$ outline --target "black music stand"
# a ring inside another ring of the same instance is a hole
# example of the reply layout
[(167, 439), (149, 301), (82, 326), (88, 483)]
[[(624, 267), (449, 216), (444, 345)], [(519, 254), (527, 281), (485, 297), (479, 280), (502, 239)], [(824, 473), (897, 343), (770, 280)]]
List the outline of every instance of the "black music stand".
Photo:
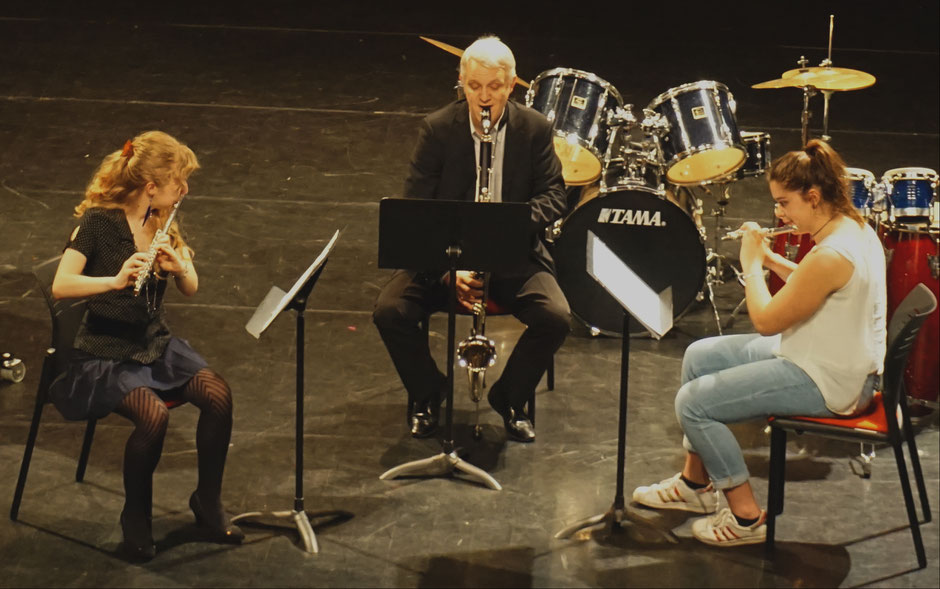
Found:
[[(598, 528), (608, 524), (611, 534), (622, 531), (625, 520), (630, 518), (625, 508), (624, 490), (628, 380), (630, 339), (629, 324), (631, 315), (648, 330), (652, 337), (659, 339), (672, 328), (673, 322), (671, 286), (657, 294), (635, 273), (599, 238), (592, 232), (588, 230), (586, 252), (588, 273), (604, 287), (610, 295), (620, 303), (624, 310), (623, 321), (619, 415), (618, 426), (618, 453), (616, 489), (614, 502), (608, 511), (574, 523), (555, 534), (555, 539), (567, 539), (582, 529)], [(672, 543), (676, 543), (676, 539), (671, 535), (640, 519), (630, 519), (636, 523), (652, 529)]]
[(327, 263), (330, 254), (341, 233), (337, 230), (328, 243), (314, 261), (294, 284), (289, 291), (285, 292), (276, 286), (271, 288), (245, 327), (250, 334), (259, 339), (264, 330), (287, 308), (296, 311), (296, 400), (295, 461), (296, 467), (294, 508), (290, 510), (269, 512), (254, 511), (240, 514), (232, 518), (233, 522), (247, 518), (268, 517), (279, 519), (292, 519), (304, 544), (305, 551), (309, 553), (319, 553), (317, 541), (304, 506), (303, 473), (304, 360), (304, 316), (307, 300)]
[(456, 469), (494, 490), (500, 490), (501, 486), (491, 475), (458, 457), (454, 445), (453, 420), (456, 296), (456, 271), (462, 269), (489, 272), (514, 272), (522, 270), (526, 265), (535, 231), (531, 218), (531, 209), (527, 203), (481, 203), (465, 201), (383, 198), (380, 204), (379, 243), (379, 267), (443, 273), (448, 270), (450, 277), (448, 317), (445, 438), (442, 442), (442, 452), (435, 456), (405, 463), (390, 469), (381, 475), (379, 479), (386, 480), (402, 476), (438, 476), (450, 474)]

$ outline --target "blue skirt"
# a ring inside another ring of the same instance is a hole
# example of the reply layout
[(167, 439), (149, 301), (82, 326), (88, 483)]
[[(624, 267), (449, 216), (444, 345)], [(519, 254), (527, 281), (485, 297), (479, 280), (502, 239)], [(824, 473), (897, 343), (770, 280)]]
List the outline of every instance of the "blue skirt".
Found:
[(111, 413), (131, 390), (141, 387), (150, 388), (163, 397), (186, 385), (193, 376), (208, 365), (206, 361), (184, 340), (172, 336), (161, 357), (149, 364), (102, 358), (76, 350), (66, 372), (54, 381), (49, 390), (49, 397), (64, 418), (71, 420), (82, 420), (90, 418), (101, 418)]

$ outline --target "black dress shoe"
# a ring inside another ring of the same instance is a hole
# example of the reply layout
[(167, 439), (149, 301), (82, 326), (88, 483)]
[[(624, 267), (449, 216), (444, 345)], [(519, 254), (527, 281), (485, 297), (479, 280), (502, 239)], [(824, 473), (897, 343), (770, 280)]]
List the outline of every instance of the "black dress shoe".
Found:
[(121, 512), (120, 520), (123, 536), (123, 552), (129, 559), (137, 561), (149, 561), (155, 557), (155, 546), (152, 538), (149, 518), (144, 514), (128, 514), (127, 508)]
[(221, 507), (211, 512), (207, 511), (202, 505), (198, 497), (197, 492), (193, 492), (190, 498), (189, 504), (195, 516), (197, 524), (206, 530), (211, 541), (219, 543), (240, 544), (244, 539), (244, 534), (238, 526), (232, 523)]
[(509, 406), (508, 402), (495, 388), (491, 388), (487, 398), (490, 405), (503, 419), (506, 431), (510, 439), (525, 443), (532, 443), (535, 439), (535, 433), (534, 426), (522, 410), (515, 409)]
[(411, 431), (412, 438), (425, 438), (431, 436), (436, 430), (438, 426), (438, 415), (439, 411), (433, 411), (430, 404), (420, 404), (413, 412), (410, 419)]
[(504, 423), (507, 433), (511, 439), (519, 442), (528, 443), (534, 442), (535, 438), (535, 432), (533, 423), (528, 418), (523, 411), (510, 408), (510, 418), (504, 418)]

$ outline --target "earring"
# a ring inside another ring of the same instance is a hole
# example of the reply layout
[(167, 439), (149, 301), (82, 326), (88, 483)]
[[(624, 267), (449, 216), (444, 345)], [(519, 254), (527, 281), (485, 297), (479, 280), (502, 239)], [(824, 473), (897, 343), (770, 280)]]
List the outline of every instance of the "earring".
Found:
[(151, 196), (149, 204), (148, 202), (148, 207), (145, 213), (142, 226), (143, 224), (144, 226), (152, 213), (152, 198)]

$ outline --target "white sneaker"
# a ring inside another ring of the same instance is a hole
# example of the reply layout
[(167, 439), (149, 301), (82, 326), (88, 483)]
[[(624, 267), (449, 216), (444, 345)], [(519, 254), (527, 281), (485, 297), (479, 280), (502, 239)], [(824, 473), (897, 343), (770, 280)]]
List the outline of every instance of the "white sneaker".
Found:
[(709, 514), (717, 511), (719, 499), (719, 495), (711, 483), (705, 488), (698, 490), (692, 490), (681, 478), (681, 472), (670, 478), (649, 486), (642, 486), (635, 489), (632, 496), (633, 501), (644, 506), (660, 509), (669, 509), (680, 510), (703, 514)]
[(766, 512), (762, 510), (757, 522), (750, 526), (741, 526), (729, 508), (725, 508), (717, 514), (694, 521), (692, 525), (692, 531), (695, 538), (707, 544), (717, 546), (733, 546), (763, 543), (766, 538)]

